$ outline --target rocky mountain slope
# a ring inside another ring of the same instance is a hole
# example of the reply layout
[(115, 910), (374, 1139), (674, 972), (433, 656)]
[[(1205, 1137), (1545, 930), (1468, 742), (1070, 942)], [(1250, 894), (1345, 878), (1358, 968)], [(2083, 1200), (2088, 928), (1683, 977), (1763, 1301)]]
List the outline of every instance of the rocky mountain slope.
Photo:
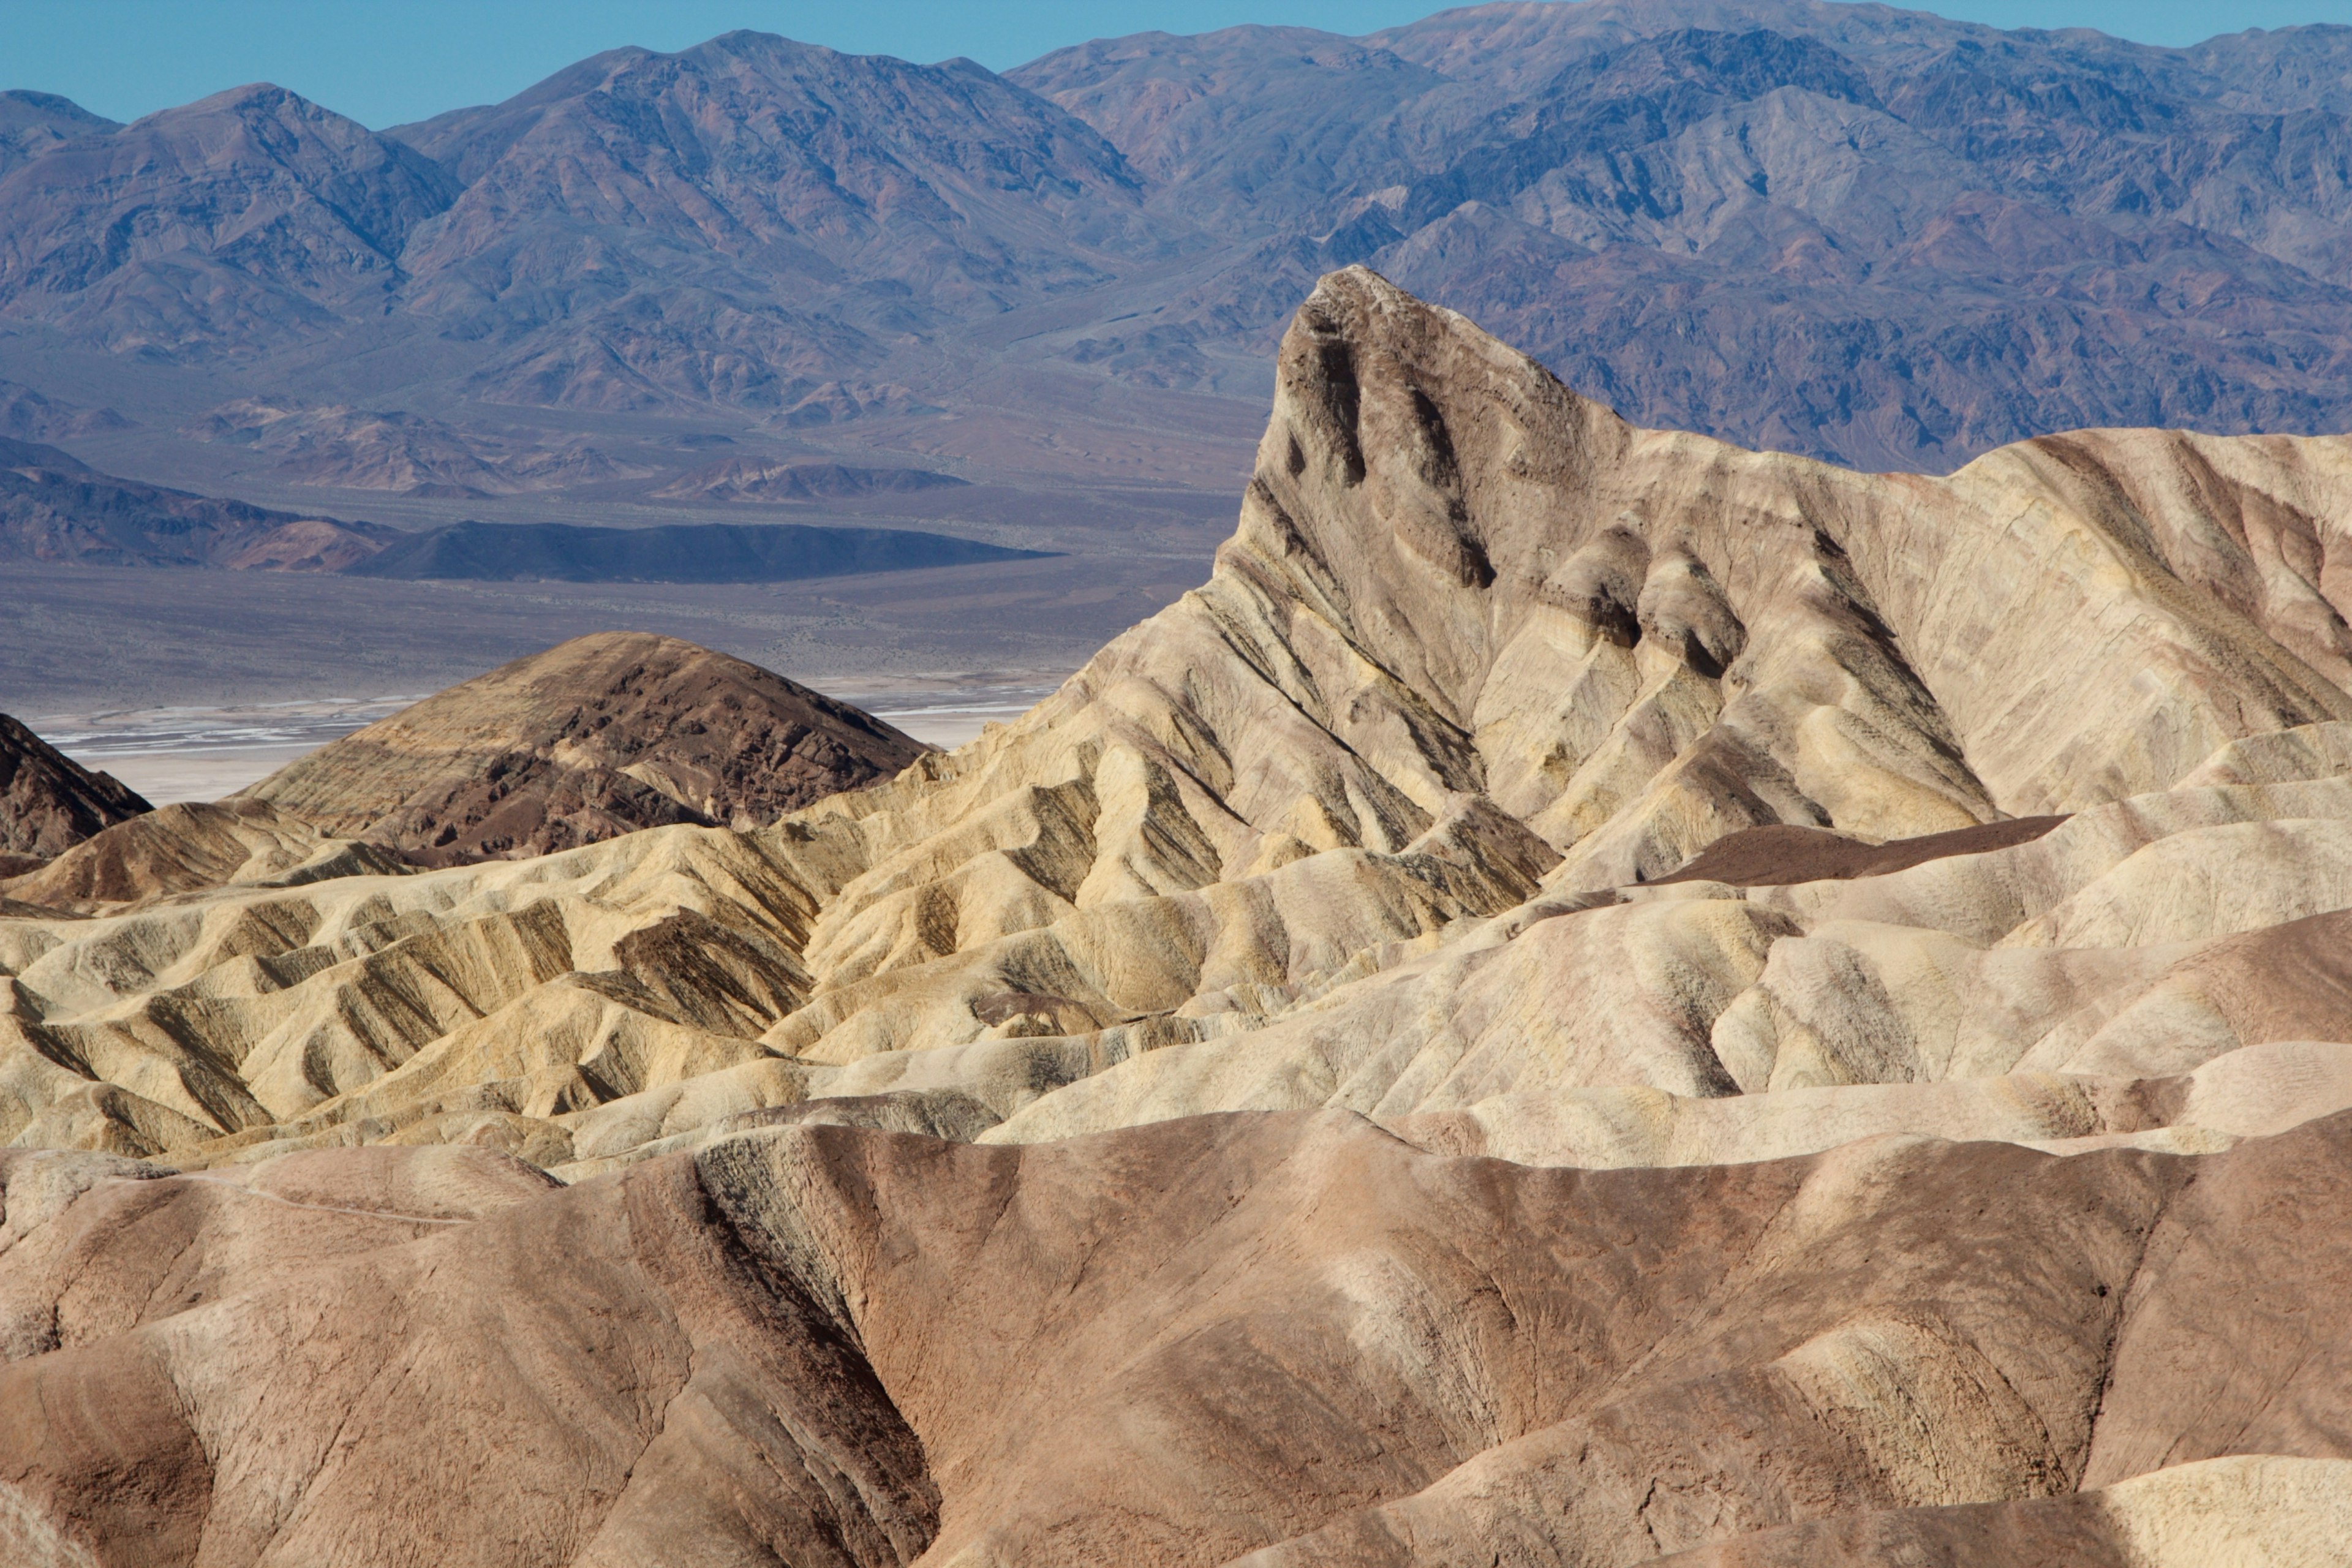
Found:
[(107, 827), (151, 810), (150, 804), (107, 773), (89, 771), (49, 745), (16, 720), (0, 714), (0, 866), (12, 859), (47, 860)]
[(1348, 1564), (1706, 1562), (2026, 1561), (2151, 1564), (2331, 1560), (2350, 1464), (2292, 1452), (2327, 1446), (2312, 1426), (2341, 1404), (2342, 1234), (2306, 1239), (2282, 1197), (2339, 1202), (2348, 1158), (2342, 1118), (2225, 1152), (2183, 1158), (2111, 1149), (2060, 1159), (2002, 1144), (1876, 1143), (1811, 1160), (1696, 1170), (1585, 1173), (1437, 1158), (1339, 1116), (1229, 1117), (1020, 1151), (831, 1127), (782, 1127), (567, 1189), (480, 1148), (353, 1150), (190, 1177), (95, 1155), (5, 1156), (11, 1365), (0, 1372), (0, 1459), (31, 1546), (182, 1560), (228, 1537), (242, 1558), (394, 1562), (374, 1514), (388, 1489), (415, 1499), (398, 1550), (455, 1563), (708, 1562)]
[[(0, 1129), (10, 1143), (0, 1274), (0, 1526), (57, 1562), (194, 1551), (353, 1561), (642, 1562), (690, 1548), (717, 1561), (1565, 1564), (1706, 1563), (2330, 1561), (2352, 1505), (2340, 1190), (2352, 1176), (2352, 643), (2334, 559), (2352, 528), (2352, 440), (2092, 430), (2000, 449), (1946, 479), (1872, 476), (1630, 425), (1459, 318), (1358, 268), (1324, 279), (1288, 331), (1257, 470), (1210, 581), (1129, 633), (1019, 721), (757, 828), (661, 826), (552, 854), (394, 874), (352, 863), (274, 871), (297, 833), (249, 822), (231, 882), (160, 899), (0, 918)], [(303, 833), (383, 832), (337, 803), (423, 801), (558, 706), (577, 716), (531, 756), (624, 778), (573, 675), (551, 703), (527, 665), (449, 694), (256, 793)], [(684, 675), (631, 690), (646, 710), (717, 715)], [(396, 1543), (375, 1528), (384, 1488), (435, 1500)], [(601, 673), (641, 656), (603, 642), (558, 653)]]
[(122, 126), (62, 139), (0, 180), (0, 320), (53, 321), (119, 353), (176, 353), (202, 344), (248, 353), (289, 331), (315, 331), (356, 314), (382, 311), (403, 275), (396, 259), (415, 226), (447, 206), (457, 193), (445, 172), (417, 152), (275, 86), (261, 84), (228, 91)]
[(240, 794), (343, 837), (364, 838), (425, 865), (541, 855), (651, 826), (686, 823), (757, 826), (826, 795), (886, 779), (922, 755), (927, 748), (871, 716), (743, 662), (649, 633), (587, 636), (501, 668), (332, 742)]
[(119, 565), (215, 567), (229, 569), (333, 571), (366, 559), (401, 533), (378, 525), (274, 510), (231, 499), (215, 499), (100, 473), (56, 447), (0, 437), (0, 560)]
[[(924, 67), (736, 32), (671, 56), (623, 48), (583, 61), (509, 100), (376, 133), (273, 86), (245, 87), (120, 128), (37, 94), (11, 97), (0, 117), (0, 372), (52, 399), (86, 404), (115, 382), (95, 361), (138, 355), (156, 377), (137, 444), (165, 472), (174, 429), (234, 387), (280, 415), (268, 472), (297, 482), (520, 491), (675, 479), (605, 455), (581, 431), (603, 415), (700, 421), (824, 447), (769, 454), (882, 467), (913, 450), (1055, 471), (1077, 451), (1107, 475), (1155, 467), (1171, 425), (1212, 445), (1231, 441), (1229, 399), (1263, 399), (1266, 354), (1315, 275), (1358, 260), (1507, 333), (1577, 386), (1639, 420), (1862, 466), (1942, 472), (1997, 446), (2060, 428), (2119, 424), (2322, 433), (2345, 427), (2352, 395), (2352, 33), (2320, 26), (2153, 49), (2084, 32), (2005, 32), (1911, 12), (1809, 0), (1508, 0), (1360, 38), (1283, 27), (1100, 39), (996, 76), (965, 60)], [(491, 431), (519, 409), (571, 432), (503, 453)], [(939, 423), (952, 413), (999, 437), (960, 445)]]
[[(1256, 260), (1121, 328), (1131, 341), (1203, 342), (1244, 318), (1269, 329), (1320, 267), (1358, 259), (1528, 345), (1571, 384), (1642, 420), (1873, 467), (1946, 468), (2001, 442), (2074, 426), (2129, 423), (2221, 429), (2341, 430), (2347, 361), (2334, 326), (2352, 286), (2352, 122), (2342, 112), (2344, 46), (2336, 28), (2217, 40), (2196, 52), (2146, 49), (2085, 33), (2011, 33), (1866, 5), (1710, 0), (1597, 0), (1472, 6), (1360, 40), (1248, 26), (1184, 40), (1150, 34), (1062, 50), (1012, 75), (1103, 130), (1154, 182), (1154, 207), (1258, 240)], [(2276, 52), (2308, 63), (2310, 75), (2283, 81), (2249, 57)]]

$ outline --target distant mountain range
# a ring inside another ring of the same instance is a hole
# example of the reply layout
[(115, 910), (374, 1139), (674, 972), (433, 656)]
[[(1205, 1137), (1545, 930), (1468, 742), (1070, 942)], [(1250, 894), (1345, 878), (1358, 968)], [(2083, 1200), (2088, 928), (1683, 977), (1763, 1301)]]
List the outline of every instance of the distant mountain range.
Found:
[[(1360, 39), (1289, 27), (1140, 35), (1065, 49), (1000, 77), (962, 59), (926, 67), (736, 32), (674, 55), (625, 48), (589, 58), (508, 101), (375, 132), (275, 86), (248, 86), (119, 126), (43, 93), (0, 93), (0, 374), (61, 412), (19, 399), (21, 434), (61, 434), (89, 398), (45, 368), (100, 354), (186, 369), (293, 415), (423, 407), (460, 427), (483, 408), (667, 416), (705, 409), (793, 437), (971, 412), (1051, 419), (1040, 381), (1261, 399), (1274, 337), (1319, 272), (1359, 261), (1536, 351), (1571, 384), (1637, 419), (1875, 467), (1944, 469), (2005, 440), (2087, 424), (2316, 432), (2352, 426), (2352, 26), (2307, 26), (2159, 50), (2083, 31), (2002, 31), (1885, 7), (1782, 0), (1588, 0), (1477, 5)], [(571, 473), (563, 455), (480, 458), (467, 485), (495, 492)]]

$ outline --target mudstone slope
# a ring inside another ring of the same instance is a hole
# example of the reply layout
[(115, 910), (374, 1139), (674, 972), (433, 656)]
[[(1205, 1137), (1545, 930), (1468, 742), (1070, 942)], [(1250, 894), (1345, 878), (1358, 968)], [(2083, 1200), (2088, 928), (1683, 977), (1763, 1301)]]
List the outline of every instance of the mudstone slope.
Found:
[(282, 775), (213, 852), (223, 883), (0, 918), (0, 1540), (33, 1562), (719, 1563), (1564, 1563), (2337, 1560), (2352, 1508), (2352, 1379), (2336, 1349), (2352, 1263), (2352, 658), (2338, 560), (2352, 525), (2352, 440), (2084, 431), (1995, 451), (1948, 479), (1868, 475), (1629, 425), (1470, 324), (1358, 268), (1324, 279), (1289, 328), (1256, 471), (1213, 575), (1011, 725), (757, 827), (658, 826), (558, 853), (418, 870), (325, 859), (362, 848)]

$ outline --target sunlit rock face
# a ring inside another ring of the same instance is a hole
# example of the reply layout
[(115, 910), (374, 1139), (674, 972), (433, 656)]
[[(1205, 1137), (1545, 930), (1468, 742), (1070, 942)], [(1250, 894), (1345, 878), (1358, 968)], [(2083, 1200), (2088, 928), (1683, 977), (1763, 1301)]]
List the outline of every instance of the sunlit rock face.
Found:
[[(1357, 268), (1326, 278), (1293, 321), (1258, 464), (1213, 575), (1014, 722), (757, 826), (651, 825), (560, 851), (419, 869), (334, 810), (331, 769), (289, 770), (237, 807), (156, 813), (10, 884), (0, 924), (0, 1540), (38, 1562), (713, 1563), (1720, 1563), (2305, 1559), (2339, 1539), (2352, 1500), (2342, 1338), (2352, 1159), (2352, 643), (2341, 610), (2352, 441), (2089, 431), (1998, 450), (1948, 479), (1870, 476), (1629, 425), (1458, 318)], [(529, 672), (462, 688), (388, 723), (352, 780), (423, 758), (453, 780), (514, 749)], [(730, 749), (682, 722), (608, 756), (585, 731), (546, 753), (679, 800)], [(429, 1500), (396, 1539), (379, 1528), (390, 1495)]]

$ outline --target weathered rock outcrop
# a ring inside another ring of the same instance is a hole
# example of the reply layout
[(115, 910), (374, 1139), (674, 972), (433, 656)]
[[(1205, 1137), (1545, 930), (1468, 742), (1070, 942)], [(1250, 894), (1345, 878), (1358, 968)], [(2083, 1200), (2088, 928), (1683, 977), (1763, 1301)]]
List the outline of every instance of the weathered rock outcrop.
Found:
[[(750, 837), (653, 830), (499, 871), (221, 890), (148, 910), (131, 900), (187, 887), (47, 889), (100, 920), (13, 935), (26, 1127), (71, 1089), (68, 1060), (234, 1144), (141, 1143), (110, 1112), (87, 1123), (123, 1147), (195, 1159), (474, 1126), (566, 1166), (713, 1137), (814, 1097), (867, 1107), (844, 1115), (1016, 1141), (1221, 1110), (1345, 1106), (1437, 1146), (1591, 1163), (1678, 1163), (1727, 1138), (1762, 1155), (1946, 1125), (2040, 1142), (2115, 1136), (2186, 1148), (2331, 1107), (2332, 1068), (2264, 1093), (2220, 1059), (2242, 1048), (2350, 1039), (2331, 979), (2301, 971), (2271, 1009), (2220, 1008), (2202, 981), (2342, 909), (2351, 644), (2327, 564), (2352, 514), (2348, 443), (2088, 432), (1995, 454), (1948, 480), (1867, 476), (1626, 426), (1465, 323), (1357, 270), (1330, 278), (1301, 312), (1240, 527), (1206, 585), (1113, 644), (1047, 703), (951, 755), (856, 757), (881, 731), (830, 726), (784, 683), (658, 638), (589, 638), (455, 690), (323, 751), (250, 793), (317, 827), (441, 861), (523, 854), (654, 824), (761, 816), (910, 762), (895, 780), (834, 795)], [(384, 941), (465, 953), (450, 999), (362, 1006)], [(500, 921), (538, 907), (567, 934), (539, 961), (509, 958)], [(228, 960), (291, 969), (226, 989), (212, 971)]]
[[(2352, 1498), (2352, 1373), (2338, 1364), (2352, 1172), (2352, 638), (2340, 561), (2352, 523), (2352, 442), (2084, 432), (1996, 452), (1946, 480), (1863, 475), (1628, 426), (1478, 331), (1359, 269), (1325, 279), (1293, 326), (1260, 464), (1213, 575), (1015, 722), (757, 826), (654, 826), (553, 853), (411, 871), (297, 858), (265, 821), (472, 856), (512, 850), (478, 758), (626, 783), (709, 819), (719, 787), (790, 783), (745, 742), (755, 709), (681, 644), (591, 638), (456, 689), (278, 776), (222, 822), (155, 819), (201, 887), (115, 875), (104, 836), (42, 874), (78, 915), (0, 917), (0, 1140), (30, 1150), (0, 1169), (0, 1524), (62, 1563), (195, 1541), (228, 1560), (398, 1561), (370, 1526), (387, 1496), (437, 1500), (397, 1550), (452, 1561), (635, 1563), (693, 1550), (719, 1562), (1601, 1564), (1982, 1560), (1990, 1553), (2140, 1564), (2332, 1551)], [(551, 833), (621, 821), (524, 799)], [(656, 735), (683, 762), (637, 767)]]
[(329, 831), (393, 847), (424, 865), (542, 854), (658, 825), (720, 823), (750, 827), (834, 793), (885, 779), (923, 753), (925, 747), (877, 719), (745, 662), (651, 633), (590, 635), (503, 667), (333, 742), (243, 792), (241, 797), (277, 805)]
[(0, 714), (0, 876), (56, 856), (104, 829), (152, 809), (149, 803), (109, 774), (86, 769), (48, 744), (16, 720)]

